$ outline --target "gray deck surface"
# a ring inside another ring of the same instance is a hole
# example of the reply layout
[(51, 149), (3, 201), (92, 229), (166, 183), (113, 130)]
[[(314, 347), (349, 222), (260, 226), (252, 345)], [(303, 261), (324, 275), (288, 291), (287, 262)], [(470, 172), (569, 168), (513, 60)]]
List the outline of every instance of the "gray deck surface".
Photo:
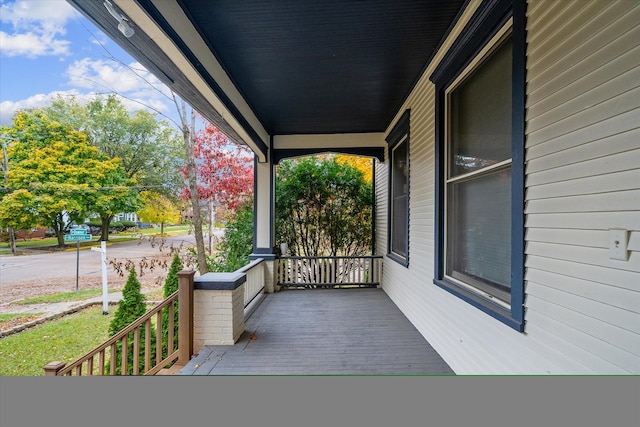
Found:
[(272, 294), (267, 294), (245, 325), (245, 331), (236, 344), (227, 346), (206, 346), (180, 371), (180, 375), (318, 375), (345, 374), (350, 375), (395, 374), (453, 374), (452, 370), (415, 328), (381, 289), (315, 289), (311, 290), (285, 290)]

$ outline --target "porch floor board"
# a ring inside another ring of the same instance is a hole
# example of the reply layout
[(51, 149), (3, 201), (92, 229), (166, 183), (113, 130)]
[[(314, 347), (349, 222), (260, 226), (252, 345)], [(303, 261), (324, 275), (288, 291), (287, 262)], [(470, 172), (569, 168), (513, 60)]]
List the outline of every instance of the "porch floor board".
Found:
[(221, 346), (206, 346), (180, 371), (179, 375), (327, 375), (337, 374), (360, 375), (384, 374), (389, 375), (452, 375), (453, 371), (380, 288), (350, 289), (285, 290), (267, 295), (245, 324), (245, 331), (235, 345)]

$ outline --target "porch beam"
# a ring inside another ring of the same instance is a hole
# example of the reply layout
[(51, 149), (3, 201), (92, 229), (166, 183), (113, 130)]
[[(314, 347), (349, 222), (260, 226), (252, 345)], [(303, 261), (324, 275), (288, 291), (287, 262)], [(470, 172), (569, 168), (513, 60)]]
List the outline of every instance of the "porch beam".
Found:
[(287, 135), (275, 135), (273, 138), (273, 153), (272, 158), (274, 164), (278, 164), (280, 160), (287, 158), (303, 156), (326, 152), (374, 157), (384, 163), (384, 158), (385, 146), (384, 133), (344, 133), (342, 134)]

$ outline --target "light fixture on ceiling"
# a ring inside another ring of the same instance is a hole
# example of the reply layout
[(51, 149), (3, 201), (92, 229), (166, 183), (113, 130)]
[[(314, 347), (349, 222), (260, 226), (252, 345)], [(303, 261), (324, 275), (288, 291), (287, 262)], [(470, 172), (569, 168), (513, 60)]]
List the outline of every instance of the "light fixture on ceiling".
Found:
[(134, 31), (133, 27), (129, 24), (128, 19), (121, 14), (116, 11), (111, 3), (108, 0), (103, 3), (105, 7), (114, 18), (119, 22), (118, 27), (120, 31), (125, 37), (129, 38), (134, 35)]

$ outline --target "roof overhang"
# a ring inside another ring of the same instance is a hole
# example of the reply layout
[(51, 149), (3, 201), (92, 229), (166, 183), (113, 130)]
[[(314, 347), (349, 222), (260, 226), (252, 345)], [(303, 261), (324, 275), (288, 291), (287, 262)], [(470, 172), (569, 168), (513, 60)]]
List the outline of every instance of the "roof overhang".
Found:
[(128, 39), (117, 29), (117, 23), (103, 5), (103, 1), (67, 0), (182, 98), (236, 142), (248, 145), (257, 155), (259, 161), (268, 161), (274, 150), (315, 151), (324, 148), (330, 151), (360, 153), (377, 156), (385, 144), (383, 135), (466, 4), (468, 0), (380, 0), (358, 1), (331, 0), (213, 1), (189, 0), (110, 0), (132, 25), (136, 33)]

